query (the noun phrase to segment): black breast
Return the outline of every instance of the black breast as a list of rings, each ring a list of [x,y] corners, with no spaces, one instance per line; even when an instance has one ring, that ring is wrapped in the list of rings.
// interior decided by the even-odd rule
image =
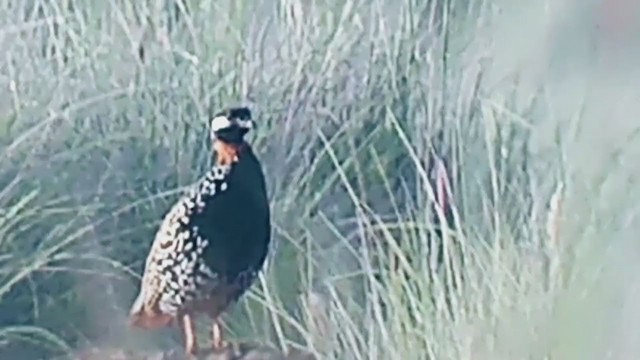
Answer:
[[[248,271],[258,271],[263,266],[267,253],[270,241],[270,214],[264,176],[261,166],[251,149],[248,147],[243,150],[238,162],[233,165],[224,182],[220,184],[218,192],[209,198],[204,198],[205,205],[202,211],[193,216],[191,225],[197,226],[201,235],[209,241],[208,245],[202,255],[202,260],[213,272],[221,275],[228,280],[232,280],[242,273]]]

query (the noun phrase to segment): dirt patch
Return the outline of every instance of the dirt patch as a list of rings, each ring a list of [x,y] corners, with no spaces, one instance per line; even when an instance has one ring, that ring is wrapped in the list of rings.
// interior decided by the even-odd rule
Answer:
[[[198,356],[197,360],[316,360],[317,358],[312,354],[298,350],[293,350],[285,354],[274,348],[261,344],[244,342],[242,343],[235,343],[231,345],[225,350],[215,354],[211,353],[204,353]],[[192,360],[180,349],[167,352],[136,352],[119,349],[109,348],[91,348],[82,351],[77,354],[75,360]]]

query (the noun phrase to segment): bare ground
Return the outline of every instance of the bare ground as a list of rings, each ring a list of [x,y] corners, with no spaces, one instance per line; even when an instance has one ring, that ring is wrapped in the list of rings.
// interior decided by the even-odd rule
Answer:
[[[316,360],[316,357],[309,353],[294,349],[285,354],[278,350],[271,347],[256,343],[243,342],[241,343],[232,343],[226,350],[215,354],[211,352],[198,356],[198,360]],[[178,349],[168,352],[134,352],[120,349],[108,348],[90,348],[77,353],[76,360],[191,360],[182,349]]]

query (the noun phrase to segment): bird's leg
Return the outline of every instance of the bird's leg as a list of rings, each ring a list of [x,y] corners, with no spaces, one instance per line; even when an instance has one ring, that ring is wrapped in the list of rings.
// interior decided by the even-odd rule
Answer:
[[[196,356],[198,352],[198,346],[196,337],[195,326],[192,316],[188,313],[181,315],[181,327],[183,332],[185,349],[186,353],[193,356]]]
[[[224,349],[227,345],[226,341],[223,338],[223,331],[218,317],[213,319],[212,330],[212,345],[214,352],[217,352]]]

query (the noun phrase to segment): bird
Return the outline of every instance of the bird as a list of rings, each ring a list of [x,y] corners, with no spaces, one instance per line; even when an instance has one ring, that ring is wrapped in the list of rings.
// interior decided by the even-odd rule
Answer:
[[[208,122],[212,151],[213,164],[203,177],[171,207],[164,217],[156,233],[146,259],[139,291],[130,308],[129,319],[131,327],[151,330],[178,325],[184,338],[184,351],[192,357],[196,357],[200,350],[195,331],[194,317],[199,314],[207,314],[212,321],[212,350],[217,353],[229,345],[224,339],[220,318],[230,305],[236,302],[248,291],[265,264],[271,239],[271,229],[270,210],[263,168],[251,145],[245,140],[245,135],[256,126],[248,107],[229,107],[215,114]]]

